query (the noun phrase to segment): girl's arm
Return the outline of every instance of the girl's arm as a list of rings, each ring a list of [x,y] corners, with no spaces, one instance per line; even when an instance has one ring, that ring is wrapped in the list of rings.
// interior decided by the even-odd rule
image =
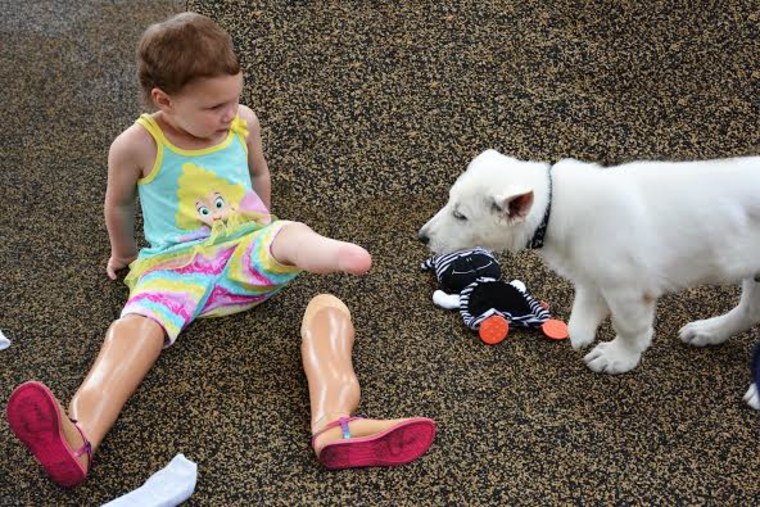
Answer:
[[[264,203],[267,209],[271,209],[271,183],[270,174],[267,163],[264,156],[261,135],[261,127],[258,118],[252,110],[244,105],[240,105],[238,113],[241,118],[246,121],[248,125],[249,135],[247,139],[248,151],[248,164],[254,190]]]
[[[113,142],[109,151],[108,162],[108,179],[104,210],[111,248],[111,254],[107,267],[107,273],[110,278],[116,280],[116,271],[128,266],[137,256],[137,247],[134,228],[135,204],[137,180],[141,177],[142,169],[141,159],[144,151],[145,134],[136,130],[135,125],[123,133]]]

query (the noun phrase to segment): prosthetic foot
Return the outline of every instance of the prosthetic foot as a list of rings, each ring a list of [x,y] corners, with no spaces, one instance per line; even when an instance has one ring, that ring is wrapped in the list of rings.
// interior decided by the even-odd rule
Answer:
[[[432,419],[416,418],[388,420],[376,420],[350,416],[358,406],[360,395],[360,387],[353,369],[351,357],[354,338],[354,330],[350,312],[344,303],[332,295],[322,294],[312,299],[305,311],[301,327],[303,364],[309,384],[312,419],[312,445],[321,463],[328,469],[400,465],[413,461],[425,453],[432,443],[436,432],[436,424]]]

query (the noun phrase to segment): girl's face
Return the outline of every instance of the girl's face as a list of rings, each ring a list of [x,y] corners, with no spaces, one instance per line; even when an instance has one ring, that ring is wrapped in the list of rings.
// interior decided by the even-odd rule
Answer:
[[[196,138],[206,140],[216,140],[228,132],[231,123],[237,114],[243,83],[242,72],[235,75],[227,75],[195,79],[188,84],[178,93],[170,96],[166,95],[166,101],[158,100],[159,107],[168,117],[174,127]]]

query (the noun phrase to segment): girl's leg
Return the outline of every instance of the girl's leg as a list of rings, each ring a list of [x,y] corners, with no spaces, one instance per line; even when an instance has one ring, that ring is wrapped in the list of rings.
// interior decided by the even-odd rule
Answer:
[[[74,419],[90,441],[94,452],[114,423],[127,400],[135,391],[160,354],[164,344],[164,329],[153,320],[139,315],[127,315],[116,321],[110,326],[99,354],[88,374],[70,402],[69,416]],[[83,443],[82,438],[72,422],[66,417],[62,417],[66,439],[72,449],[78,449]],[[86,453],[78,458],[82,464],[89,468]]]
[[[357,245],[328,238],[320,235],[304,224],[297,222],[291,222],[284,226],[275,238],[271,246],[271,251],[276,260],[282,264],[291,265],[312,273],[321,273],[344,272],[354,274],[363,274],[369,271],[371,264],[371,256],[365,249]]]
[[[360,400],[360,386],[352,365],[352,350],[354,339],[354,329],[348,308],[334,296],[323,294],[312,299],[304,314],[301,331],[302,337],[302,359],[309,387],[311,412],[311,426],[312,434],[316,434],[326,426],[342,417],[349,417],[356,409]],[[350,422],[350,430],[352,437],[364,437],[378,434],[410,419],[377,420],[369,419],[357,419]],[[341,427],[334,427],[320,434],[314,441],[314,450],[318,456],[325,445],[341,439],[342,431]]]

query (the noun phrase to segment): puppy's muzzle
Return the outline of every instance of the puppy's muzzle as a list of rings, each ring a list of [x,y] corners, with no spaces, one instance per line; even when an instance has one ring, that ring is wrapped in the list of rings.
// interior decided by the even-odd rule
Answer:
[[[424,232],[420,231],[417,236],[419,240],[420,241],[424,244],[426,245],[429,243],[430,239]]]

